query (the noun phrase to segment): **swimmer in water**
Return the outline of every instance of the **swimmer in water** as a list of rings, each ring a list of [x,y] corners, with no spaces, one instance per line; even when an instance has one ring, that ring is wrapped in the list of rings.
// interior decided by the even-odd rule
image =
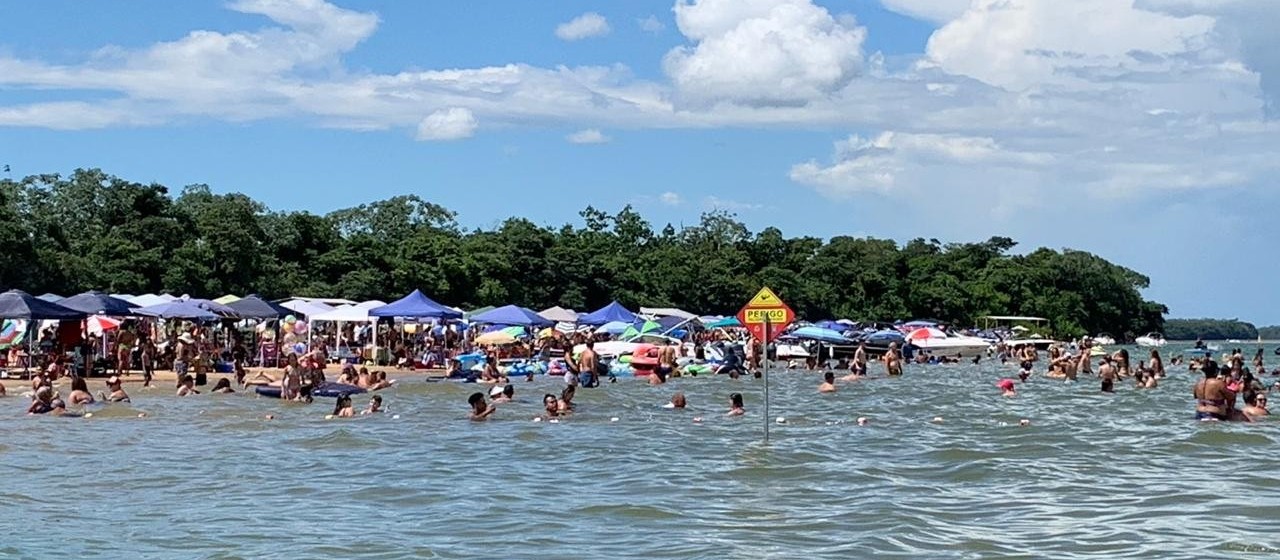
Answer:
[[[495,404],[506,403],[511,402],[512,399],[505,394],[505,387],[512,387],[509,385],[504,386],[496,385],[490,389],[489,394],[492,403]]]
[[[349,394],[344,394],[339,396],[335,404],[333,415],[334,417],[345,418],[349,418],[355,416],[352,400]]]
[[[179,380],[179,388],[175,396],[182,397],[199,394],[199,391],[194,388],[194,378],[189,375],[183,375]]]
[[[1107,356],[1103,356],[1102,361],[1099,367],[1099,375],[1101,382],[1101,391],[1105,393],[1114,393],[1114,384],[1117,377],[1117,368],[1112,362],[1111,358]]]
[[[563,390],[557,404],[558,414],[562,416],[570,414],[573,410],[574,406],[572,401],[576,393],[576,385],[568,385]]]
[[[1242,411],[1245,417],[1252,421],[1256,421],[1262,417],[1269,416],[1269,411],[1267,407],[1268,398],[1266,393],[1257,393],[1252,396],[1252,401],[1247,403],[1247,405]]]
[[[834,384],[834,373],[830,371],[824,372],[824,381],[818,386],[818,392],[823,393],[833,393],[837,391],[836,387]]]
[[[685,409],[687,404],[686,397],[680,392],[676,392],[671,398],[669,403],[664,408],[679,409]]]
[[[468,402],[471,408],[469,419],[473,421],[482,421],[486,420],[495,412],[496,408],[486,403],[484,393],[480,392],[475,392],[469,397]]]
[[[101,395],[101,400],[108,402],[130,402],[130,399],[123,389],[122,381],[116,376],[111,376],[106,380],[107,390],[108,392]]]
[[[745,415],[746,412],[744,407],[743,396],[739,393],[734,393],[730,395],[730,401],[731,407],[726,416],[740,416]]]
[[[219,379],[210,393],[227,394],[235,393],[235,392],[231,385],[230,380],[224,377]]]
[[[368,407],[360,414],[365,415],[373,414],[382,412],[382,404],[383,400],[380,395],[373,395],[370,400]]]
[[[544,412],[544,418],[554,418],[560,416],[559,407],[559,399],[554,394],[548,393],[543,396]]]
[[[81,406],[94,403],[95,399],[88,390],[87,383],[83,377],[76,377],[72,379],[71,386],[72,390],[68,397],[68,402],[73,406]]]
[[[1002,391],[1002,396],[1007,397],[1016,397],[1017,394],[1014,382],[1010,379],[1002,379],[997,384],[998,388]]]
[[[29,415],[40,415],[50,413],[54,411],[54,396],[52,387],[45,385],[36,390],[31,404],[28,408],[26,413]]]

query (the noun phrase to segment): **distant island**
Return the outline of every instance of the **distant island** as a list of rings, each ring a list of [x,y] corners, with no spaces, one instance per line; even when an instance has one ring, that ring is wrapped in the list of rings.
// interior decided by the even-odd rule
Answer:
[[[67,295],[92,290],[131,294],[166,292],[203,297],[256,294],[267,297],[324,296],[358,300],[394,298],[419,288],[441,303],[467,308],[514,303],[538,309],[554,305],[589,310],[616,299],[630,306],[676,307],[702,314],[732,314],[763,285],[770,286],[804,318],[865,320],[928,319],[972,327],[983,315],[1033,315],[1050,319],[1051,334],[1064,338],[1103,333],[1126,338],[1166,329],[1164,305],[1141,297],[1148,277],[1084,251],[1040,248],[1024,254],[1012,254],[1017,242],[1002,236],[975,243],[942,243],[935,239],[914,239],[904,245],[885,239],[847,237],[787,237],[772,226],[755,233],[729,212],[706,212],[695,225],[654,227],[630,206],[612,214],[587,206],[578,225],[543,225],[522,217],[507,218],[490,229],[464,229],[454,212],[411,193],[322,215],[272,209],[243,194],[215,194],[207,185],[187,185],[175,198],[165,185],[133,183],[96,169],[80,169],[68,176],[50,174],[0,181],[0,243],[7,255],[0,263],[0,287]],[[406,179],[402,191],[426,193],[441,189],[471,189],[478,196],[502,196],[477,184],[421,185]]]
[[[1232,339],[1247,340],[1256,340],[1260,334],[1260,330],[1250,323],[1234,319],[1166,319],[1164,333],[1168,340],[1194,340],[1198,339],[1213,340],[1228,340]],[[1269,327],[1275,330],[1280,335],[1280,327]]]

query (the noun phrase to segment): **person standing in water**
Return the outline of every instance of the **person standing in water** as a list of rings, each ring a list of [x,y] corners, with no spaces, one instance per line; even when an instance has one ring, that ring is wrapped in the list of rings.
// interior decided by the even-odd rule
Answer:
[[[484,393],[480,392],[475,392],[469,397],[468,402],[471,408],[469,416],[470,420],[475,421],[482,421],[486,420],[495,412],[496,408],[486,403]]]
[[[898,349],[897,342],[891,343],[888,349],[883,356],[882,360],[886,368],[886,375],[891,377],[903,375],[902,357]]]
[[[1101,391],[1105,393],[1114,393],[1114,384],[1117,377],[1117,371],[1110,358],[1104,355],[1099,370],[1099,374],[1101,381]]]
[[[834,384],[834,373],[830,371],[824,372],[824,381],[818,386],[818,392],[823,393],[833,393],[837,391],[836,387]]]
[[[594,341],[588,340],[583,351],[579,357],[579,371],[581,376],[585,377],[585,382],[581,383],[585,387],[595,387],[599,385],[599,373],[598,369],[600,364],[598,355],[594,350]]]
[[[1156,378],[1164,378],[1166,373],[1162,357],[1157,349],[1152,349],[1150,353],[1150,359],[1149,366],[1151,374]]]
[[[1202,421],[1227,421],[1230,416],[1230,409],[1229,400],[1234,397],[1223,380],[1218,377],[1218,365],[1211,360],[1207,360],[1201,369],[1205,377],[1193,387],[1193,396],[1196,400],[1196,408],[1195,419]]]

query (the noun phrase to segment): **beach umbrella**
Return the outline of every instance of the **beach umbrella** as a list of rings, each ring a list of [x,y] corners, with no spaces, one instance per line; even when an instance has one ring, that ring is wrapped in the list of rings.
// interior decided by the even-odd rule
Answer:
[[[238,296],[230,294],[211,300],[219,304],[228,305],[242,299]]]
[[[483,334],[476,338],[474,342],[479,345],[485,346],[511,344],[516,342],[516,338],[504,330],[500,330]]]
[[[27,321],[19,319],[7,319],[5,320],[0,320],[0,349],[7,349],[13,345],[20,345],[25,337]]]
[[[742,326],[741,322],[735,317],[729,316],[731,317],[725,317],[711,322],[706,325],[707,327],[712,329],[717,328],[734,328]]]
[[[0,295],[0,319],[58,320],[76,320],[85,318],[86,313],[67,308],[57,304],[40,299],[20,290],[11,290]]]
[[[116,319],[101,315],[94,315],[89,317],[86,321],[89,334],[97,335],[101,335],[106,332],[115,330],[119,328],[123,321]]]
[[[65,298],[59,295],[51,293],[46,293],[36,297],[42,300],[53,303],[57,303]]]
[[[919,328],[910,332],[906,337],[909,340],[922,340],[934,338],[946,338],[947,334],[937,328]]]
[[[595,330],[595,334],[602,334],[617,335],[624,332],[631,327],[630,323],[619,321],[613,321],[602,325]]]
[[[622,333],[621,338],[626,339],[632,338],[642,334],[648,333],[661,330],[663,326],[657,322],[653,321],[646,321],[638,325],[631,325]]]
[[[101,292],[91,291],[61,300],[58,304],[71,309],[92,315],[105,315],[118,317],[135,315],[136,305],[129,301],[113,297]]]
[[[228,317],[238,317],[234,308],[207,299],[193,298],[185,298],[183,301],[193,304],[201,308],[221,316]]]

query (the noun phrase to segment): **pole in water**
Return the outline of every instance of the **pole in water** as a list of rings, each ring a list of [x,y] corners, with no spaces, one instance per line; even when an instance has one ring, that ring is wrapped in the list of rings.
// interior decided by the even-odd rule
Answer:
[[[771,324],[766,314],[764,325],[762,347],[761,351],[762,355],[763,383],[764,381],[763,400],[764,440],[767,444],[769,440],[770,419],[769,408],[769,368],[770,358],[768,352],[768,345],[771,332]]]

